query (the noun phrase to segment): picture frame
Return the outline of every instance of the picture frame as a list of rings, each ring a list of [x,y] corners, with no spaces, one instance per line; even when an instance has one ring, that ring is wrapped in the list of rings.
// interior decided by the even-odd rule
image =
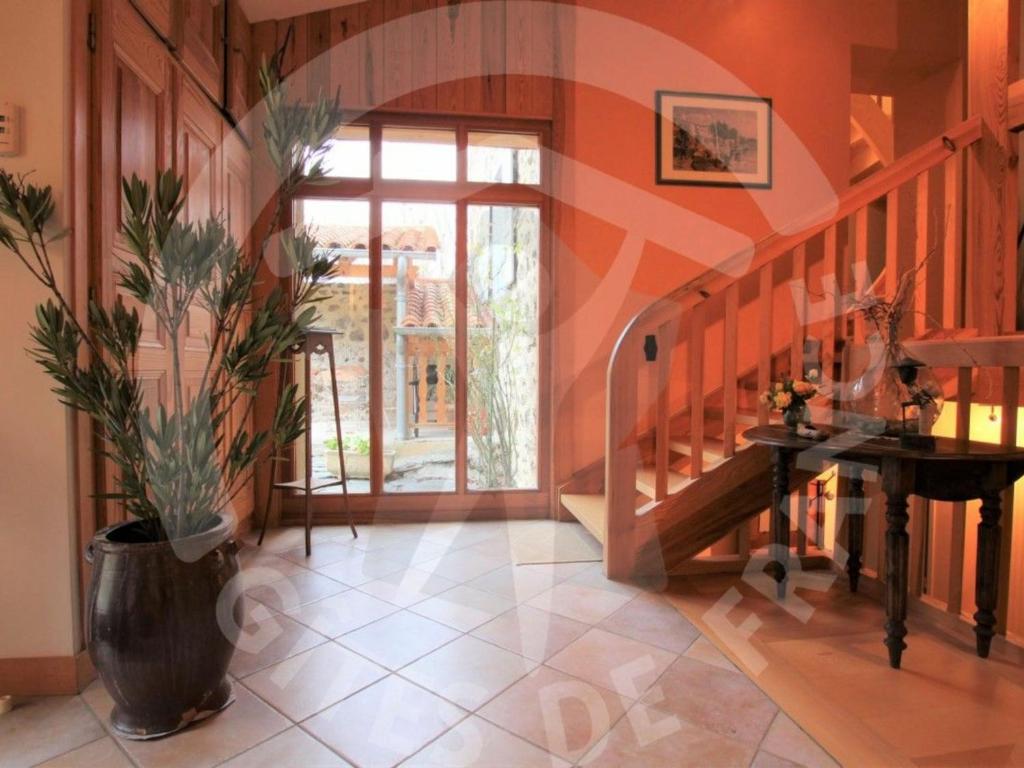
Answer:
[[[772,101],[768,97],[657,90],[655,100],[656,184],[770,189],[772,185]]]

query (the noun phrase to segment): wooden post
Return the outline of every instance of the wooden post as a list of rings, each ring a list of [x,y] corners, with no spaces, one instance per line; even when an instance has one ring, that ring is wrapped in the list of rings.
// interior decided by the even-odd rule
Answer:
[[[968,0],[968,113],[980,116],[983,122],[983,136],[969,149],[968,180],[967,260],[971,265],[968,301],[968,324],[983,336],[1014,330],[1016,321],[1016,227],[1010,224],[1017,221],[1016,157],[1008,127],[1007,88],[1017,69],[1016,19],[1019,4],[1011,0]]]

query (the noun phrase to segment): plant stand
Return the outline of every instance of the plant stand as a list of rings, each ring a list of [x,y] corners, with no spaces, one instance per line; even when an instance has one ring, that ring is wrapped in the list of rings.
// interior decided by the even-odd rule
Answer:
[[[276,469],[283,456],[276,452],[271,458],[266,502],[258,545],[262,545],[268,522],[272,497],[275,490],[304,490],[305,549],[307,558],[311,553],[312,507],[312,495],[316,490],[341,485],[343,504],[354,539],[359,537],[354,524],[348,496],[338,391],[334,352],[333,338],[338,332],[331,329],[318,329],[310,328],[305,330],[303,340],[293,348],[294,354],[303,354],[304,368],[304,387],[306,422],[305,438],[305,479],[275,482]],[[327,354],[331,380],[331,391],[337,440],[339,448],[339,477],[319,479],[314,482],[312,476],[312,425],[311,360],[313,356]],[[283,364],[278,383],[279,395],[285,384],[285,367]]]

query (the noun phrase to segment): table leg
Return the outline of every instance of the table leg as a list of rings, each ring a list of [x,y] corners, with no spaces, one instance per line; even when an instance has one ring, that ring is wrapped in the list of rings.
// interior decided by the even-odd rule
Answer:
[[[1000,518],[1001,514],[1001,501],[999,492],[988,492],[982,497],[981,519],[978,525],[975,599],[977,610],[974,615],[977,650],[977,655],[982,658],[988,657],[996,623],[995,611],[998,598],[998,582],[1001,534]]]
[[[864,490],[863,469],[858,465],[852,465],[849,490],[848,509],[846,517],[848,557],[846,567],[849,579],[850,591],[854,593],[858,591],[859,580],[862,564],[862,560],[864,529]]]
[[[886,533],[886,638],[884,643],[888,647],[891,667],[899,670],[903,651],[907,647],[904,638],[907,633],[905,622],[907,613],[909,565],[909,537],[905,528],[909,520],[907,499],[912,482],[908,475],[911,470],[896,459],[883,464],[883,481],[887,499],[886,516],[888,527]]]
[[[787,582],[786,578],[789,555],[790,535],[790,501],[789,472],[790,452],[781,448],[774,448],[772,455],[774,474],[773,502],[770,517],[770,560],[768,566],[768,572],[777,584],[777,598],[785,599]]]

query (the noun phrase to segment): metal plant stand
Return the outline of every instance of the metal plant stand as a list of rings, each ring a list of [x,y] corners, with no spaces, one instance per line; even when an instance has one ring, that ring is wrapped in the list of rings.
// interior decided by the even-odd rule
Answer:
[[[304,388],[306,419],[305,442],[305,479],[276,482],[276,470],[283,457],[277,452],[271,457],[267,495],[262,524],[258,545],[262,545],[267,526],[273,493],[277,490],[303,490],[304,494],[305,549],[307,558],[311,553],[312,509],[312,497],[314,492],[329,487],[341,486],[343,504],[354,539],[359,537],[354,524],[348,494],[336,370],[335,365],[333,338],[338,332],[331,329],[320,329],[310,328],[305,330],[303,339],[291,349],[294,354],[302,354],[304,363]],[[312,427],[311,360],[313,356],[326,354],[328,360],[331,382],[331,392],[339,457],[339,478],[312,479]],[[282,365],[279,380],[279,398],[285,384],[285,365]]]

